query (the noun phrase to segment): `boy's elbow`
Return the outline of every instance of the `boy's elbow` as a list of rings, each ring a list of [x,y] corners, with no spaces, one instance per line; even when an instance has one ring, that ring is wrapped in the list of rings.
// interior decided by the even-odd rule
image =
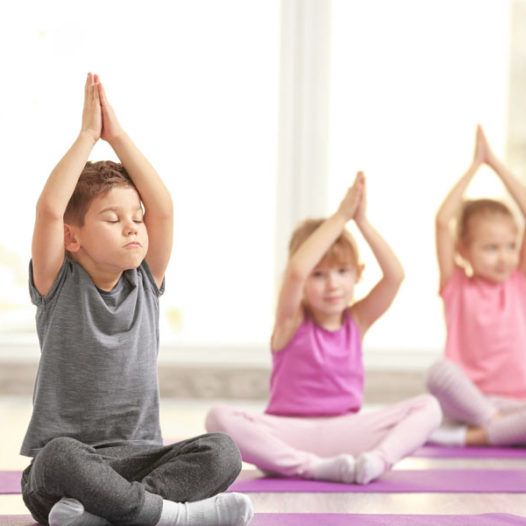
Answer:
[[[58,209],[55,205],[41,198],[37,201],[36,210],[36,215],[37,219],[42,219],[52,221],[63,220],[63,211]]]

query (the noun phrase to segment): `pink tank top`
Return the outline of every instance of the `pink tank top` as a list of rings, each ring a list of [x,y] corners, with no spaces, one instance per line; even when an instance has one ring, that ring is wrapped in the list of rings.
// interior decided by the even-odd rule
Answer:
[[[483,279],[467,277],[461,268],[457,268],[441,294],[443,300],[447,334],[445,354],[447,358],[461,366],[464,371],[483,393],[505,396],[513,398],[526,398],[526,280],[521,271],[517,270],[503,283],[493,283]]]
[[[311,317],[306,316],[292,339],[283,350],[272,353],[273,367],[270,384],[270,399],[266,410],[268,414],[295,416],[333,416],[357,411],[361,408],[363,396],[363,381],[364,377],[362,355],[361,338],[355,322],[347,311],[341,328],[335,331],[329,331],[317,325]]]

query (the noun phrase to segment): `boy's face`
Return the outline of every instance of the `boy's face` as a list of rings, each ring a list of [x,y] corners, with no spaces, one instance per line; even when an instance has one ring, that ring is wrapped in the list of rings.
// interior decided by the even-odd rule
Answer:
[[[86,213],[83,227],[77,227],[77,234],[80,247],[76,253],[76,257],[81,264],[86,263],[86,267],[94,265],[101,270],[109,272],[121,272],[125,270],[138,267],[145,257],[148,249],[148,234],[143,218],[143,212],[139,196],[136,190],[131,187],[115,187],[105,194],[97,196],[90,205]]]

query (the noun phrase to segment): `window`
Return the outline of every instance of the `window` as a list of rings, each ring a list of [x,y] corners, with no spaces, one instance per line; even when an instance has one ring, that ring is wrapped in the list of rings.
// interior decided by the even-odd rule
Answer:
[[[279,53],[279,1],[207,0],[139,3],[122,0],[96,1],[82,11],[72,2],[54,0],[49,2],[3,0],[0,24],[2,83],[1,136],[4,152],[3,180],[6,190],[0,212],[3,227],[0,242],[0,334],[12,339],[14,332],[35,341],[34,312],[27,293],[27,270],[36,201],[48,174],[73,141],[80,126],[84,79],[88,70],[99,73],[123,127],[159,171],[173,195],[176,213],[175,248],[167,276],[167,292],[162,301],[163,341],[211,344],[268,341],[272,316],[277,112],[277,84]],[[115,158],[112,150],[102,142],[95,147],[91,159]]]

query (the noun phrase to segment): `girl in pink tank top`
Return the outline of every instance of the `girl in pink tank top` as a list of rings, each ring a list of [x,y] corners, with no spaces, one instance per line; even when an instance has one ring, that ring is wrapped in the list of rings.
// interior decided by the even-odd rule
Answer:
[[[440,423],[441,414],[438,402],[428,394],[375,411],[360,413],[363,391],[362,340],[368,329],[390,306],[404,277],[402,266],[390,247],[372,226],[366,216],[365,176],[360,171],[335,213],[326,219],[304,221],[294,232],[290,244],[289,259],[280,293],[271,344],[273,364],[270,397],[266,412],[261,414],[226,406],[216,406],[209,412],[206,422],[207,431],[228,433],[237,443],[245,461],[273,474],[365,484],[379,477],[397,461],[421,446]],[[376,258],[383,276],[366,297],[353,303],[354,287],[362,272],[355,243],[344,227],[352,219]]]
[[[494,170],[515,200],[522,213],[526,218],[526,187],[515,178],[492,151],[480,126],[476,133],[475,153],[470,167],[448,194],[436,215],[436,242],[440,279],[440,294],[443,300],[447,334],[445,358],[432,366],[428,374],[428,388],[439,400],[445,415],[454,422],[443,425],[430,439],[434,442],[453,445],[505,445],[526,444],[526,244],[519,244],[519,230],[511,212],[503,203],[489,199],[480,199],[463,202],[463,194],[480,166],[486,164]],[[458,215],[457,234],[453,235],[450,228],[452,222]]]

